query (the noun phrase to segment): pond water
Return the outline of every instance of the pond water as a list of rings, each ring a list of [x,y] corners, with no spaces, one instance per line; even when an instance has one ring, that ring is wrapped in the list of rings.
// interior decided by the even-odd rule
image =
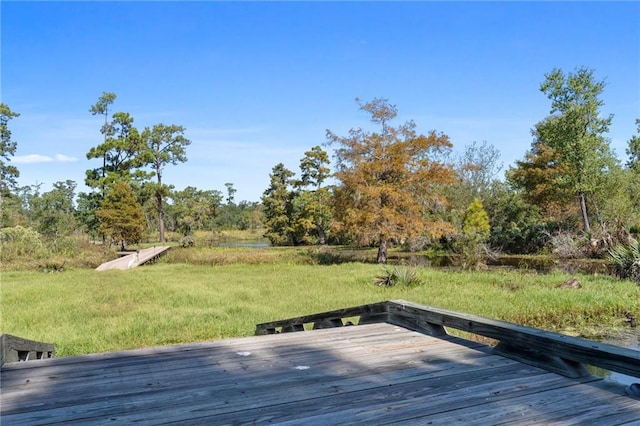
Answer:
[[[224,242],[214,242],[213,246],[222,247],[243,247],[262,248],[266,248],[271,246],[270,242],[260,241],[234,241]]]
[[[601,338],[600,342],[632,349],[638,351],[638,359],[640,363],[640,348],[637,328],[629,328],[618,331],[614,336]],[[627,386],[633,383],[640,383],[640,378],[635,377],[590,366],[586,367],[590,373],[608,380],[623,384]]]

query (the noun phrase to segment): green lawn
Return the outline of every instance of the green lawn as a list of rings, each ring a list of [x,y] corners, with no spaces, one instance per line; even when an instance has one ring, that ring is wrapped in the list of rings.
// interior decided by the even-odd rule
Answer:
[[[548,329],[587,335],[624,324],[624,311],[640,314],[640,287],[630,282],[622,282],[612,277],[577,275],[583,287],[579,289],[555,288],[571,276],[560,273],[540,275],[529,272],[465,272],[418,268],[418,275],[424,284],[411,288],[392,287],[386,288],[373,285],[374,278],[382,273],[382,267],[373,264],[349,263],[328,266],[298,264],[285,256],[281,261],[254,264],[242,263],[203,265],[161,262],[131,270],[98,272],[87,269],[74,269],[59,273],[16,271],[3,272],[1,284],[1,332],[39,341],[55,343],[61,356],[251,335],[258,323],[367,303],[400,298],[420,303]]]

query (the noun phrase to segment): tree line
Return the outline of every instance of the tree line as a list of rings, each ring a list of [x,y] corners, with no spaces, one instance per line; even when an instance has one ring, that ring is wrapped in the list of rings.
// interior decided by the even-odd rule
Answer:
[[[629,136],[626,162],[617,159],[606,136],[614,116],[602,114],[604,81],[596,78],[593,70],[583,67],[567,73],[557,68],[546,74],[539,90],[550,100],[549,114],[533,125],[531,146],[522,158],[503,172],[499,151],[486,141],[466,146],[461,154],[454,154],[451,140],[444,132],[419,133],[413,120],[396,125],[397,107],[384,98],[356,102],[360,110],[370,117],[371,129],[353,128],[345,136],[326,130],[326,144],[311,147],[300,161],[298,177],[281,162],[274,166],[260,202],[235,204],[233,183],[226,183],[226,199],[221,191],[188,187],[180,191],[163,181],[163,168],[187,161],[186,150],[190,143],[183,126],[159,124],[138,131],[130,114],[110,111],[117,95],[106,91],[90,109],[91,114],[103,117],[102,142],[89,150],[86,157],[102,164],[87,171],[85,183],[92,191],[75,195],[75,181],[55,182],[52,191],[42,193],[37,185],[19,188],[15,183],[20,171],[9,162],[18,145],[11,138],[8,122],[19,115],[1,104],[0,185],[3,228],[26,225],[52,240],[82,230],[95,238],[103,237],[121,244],[134,243],[153,233],[164,242],[166,229],[187,236],[198,230],[265,228],[265,236],[275,245],[344,244],[378,247],[377,261],[386,262],[389,246],[402,246],[409,250],[435,248],[460,254],[472,266],[488,252],[523,253],[553,252],[566,257],[603,256],[614,246],[627,243],[640,229],[640,120],[636,120],[638,134]]]
[[[398,109],[386,99],[378,98],[364,103],[357,99],[360,110],[369,115],[374,130],[353,128],[343,137],[327,129],[327,146],[335,147],[335,184],[322,186],[328,176],[329,156],[319,145],[306,153],[300,164],[300,180],[280,163],[273,168],[269,187],[262,197],[267,235],[274,244],[298,244],[332,242],[378,247],[377,262],[386,262],[388,245],[402,245],[409,249],[437,248],[458,253],[466,264],[475,265],[486,255],[496,251],[523,254],[550,252],[562,257],[603,257],[616,245],[629,243],[640,229],[640,120],[636,121],[639,133],[631,136],[626,151],[629,160],[623,164],[617,159],[606,136],[614,116],[602,116],[604,81],[596,79],[593,70],[583,67],[568,73],[556,68],[546,75],[539,89],[551,102],[549,114],[533,126],[531,149],[499,178],[502,167],[498,150],[486,142],[470,144],[459,156],[452,155],[452,142],[446,134],[434,131],[418,135],[414,121],[392,126]]]
[[[160,123],[140,130],[134,126],[134,119],[128,112],[112,112],[112,106],[116,99],[116,93],[104,92],[89,110],[90,114],[104,117],[104,122],[99,130],[103,141],[86,153],[87,160],[98,160],[98,167],[87,170],[84,182],[92,191],[76,193],[77,183],[71,180],[54,183],[52,191],[42,192],[41,184],[18,187],[19,170],[9,162],[17,147],[17,142],[12,139],[8,122],[19,115],[3,103],[0,108],[2,135],[0,171],[2,178],[0,185],[2,219],[2,228],[26,227],[39,232],[48,242],[55,242],[80,231],[95,239],[102,239],[106,242],[119,244],[123,249],[144,239],[166,242],[165,229],[186,236],[198,230],[229,229],[258,229],[262,225],[259,204],[243,201],[236,204],[234,195],[236,191],[232,183],[226,183],[227,198],[219,190],[203,190],[190,186],[180,190],[163,181],[163,172],[166,166],[187,162],[186,149],[192,142],[184,136],[186,129],[181,125]]]

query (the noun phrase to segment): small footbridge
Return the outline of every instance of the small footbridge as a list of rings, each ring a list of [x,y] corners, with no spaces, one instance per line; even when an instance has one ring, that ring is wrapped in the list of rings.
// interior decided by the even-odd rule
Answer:
[[[154,247],[137,250],[137,251],[105,263],[96,268],[97,271],[102,271],[111,269],[126,270],[140,266],[153,261],[165,254],[171,248],[168,246],[160,246],[158,247]]]

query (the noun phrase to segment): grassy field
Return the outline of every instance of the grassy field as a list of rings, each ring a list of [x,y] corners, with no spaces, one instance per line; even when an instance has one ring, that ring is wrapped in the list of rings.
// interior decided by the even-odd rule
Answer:
[[[423,284],[413,287],[380,287],[373,284],[375,277],[383,273],[382,266],[360,263],[319,264],[317,256],[311,257],[304,250],[211,248],[174,251],[159,263],[127,271],[97,272],[91,269],[71,269],[58,273],[27,271],[3,271],[0,291],[1,317],[1,332],[35,340],[55,343],[61,356],[252,335],[257,323],[367,303],[400,298],[415,302],[588,337],[624,325],[624,311],[640,314],[640,286],[608,276],[578,275],[582,289],[556,288],[571,276],[560,272],[540,275],[530,271],[468,272],[418,268],[417,273]]]

